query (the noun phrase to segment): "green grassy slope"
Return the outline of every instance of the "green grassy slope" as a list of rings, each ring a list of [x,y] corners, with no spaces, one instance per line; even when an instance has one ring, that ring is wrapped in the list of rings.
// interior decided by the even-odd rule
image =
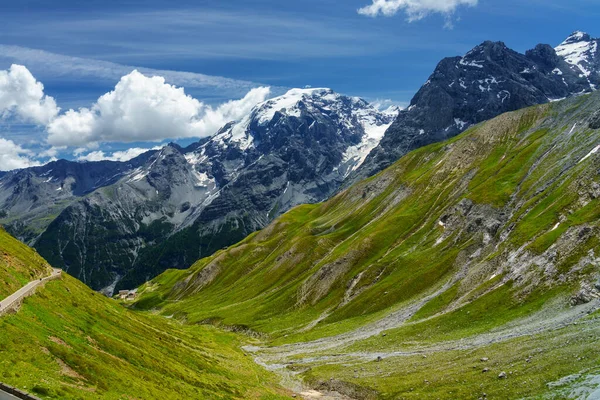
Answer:
[[[582,126],[569,135],[572,126],[597,109],[599,96],[588,96],[568,102],[532,108],[508,114],[474,128],[452,141],[426,147],[410,154],[376,177],[361,183],[323,204],[299,207],[284,215],[269,227],[229,249],[197,263],[188,271],[169,271],[143,287],[144,295],[138,306],[149,308],[160,306],[167,313],[180,313],[193,322],[221,318],[227,324],[242,324],[277,335],[289,334],[327,309],[330,313],[321,325],[333,324],[351,318],[364,319],[427,293],[446,282],[467,264],[464,257],[471,256],[466,274],[454,288],[456,301],[488,281],[492,275],[504,275],[504,282],[518,277],[506,262],[508,254],[522,248],[532,255],[542,254],[570,230],[585,226],[595,232],[600,208],[591,191],[596,179],[594,157],[578,163],[600,140],[600,134]],[[572,251],[572,256],[557,260],[556,273],[570,270],[596,243],[594,235],[584,233]],[[577,288],[575,282],[556,282],[548,275],[550,286],[564,284],[565,291]],[[525,281],[515,287],[524,297],[532,291]],[[465,207],[471,207],[471,215],[462,215]],[[451,304],[441,304],[436,311],[441,311]]]
[[[51,272],[51,268],[45,260],[27,246],[11,237],[0,225],[0,300],[16,291],[30,281],[43,277],[49,276]]]
[[[46,399],[201,399],[271,399],[286,398],[284,390],[278,389],[276,377],[262,369],[240,350],[240,345],[248,343],[248,339],[210,327],[187,326],[163,317],[130,311],[114,301],[92,291],[75,279],[63,273],[62,280],[49,282],[33,296],[26,299],[18,313],[0,317],[0,381],[26,390]],[[0,279],[15,281],[37,271],[40,259],[33,251],[2,232],[0,247],[9,265],[19,265],[17,272],[0,270]]]
[[[546,351],[550,351],[547,338],[542,336],[556,316],[568,316],[582,291],[597,297],[600,268],[596,257],[599,251],[600,185],[598,181],[599,158],[589,152],[600,143],[600,130],[592,130],[587,122],[600,108],[599,93],[509,113],[475,127],[448,142],[436,144],[414,151],[380,174],[358,184],[322,204],[298,207],[237,245],[198,262],[188,271],[169,271],[143,286],[138,308],[154,309],[192,323],[213,323],[241,326],[267,334],[270,346],[299,344],[296,356],[280,358],[303,365],[302,355],[319,353],[319,345],[302,347],[303,342],[319,339],[327,344],[356,332],[367,332],[375,325],[383,328],[323,350],[320,355],[367,353],[365,361],[345,360],[343,366],[326,360],[306,362],[305,377],[316,382],[333,371],[345,381],[386,393],[409,393],[398,377],[404,367],[383,368],[387,362],[352,368],[373,359],[377,352],[406,351],[489,334],[513,327],[513,335],[497,335],[490,341],[480,341],[475,348],[488,348],[509,364],[509,348],[516,354],[527,349],[517,337],[529,336]],[[538,382],[581,370],[577,364],[553,365],[549,357],[542,364],[546,374]],[[577,344],[584,350],[599,337],[594,333]],[[567,329],[574,320],[564,317],[551,328]],[[443,387],[430,396],[454,398]],[[423,363],[412,372],[426,373],[425,364],[435,371],[434,364]],[[360,378],[362,368],[371,371],[372,380]],[[537,394],[548,388],[542,383],[532,386]],[[474,374],[464,390],[477,386]],[[512,395],[532,394],[514,387]],[[447,361],[454,355],[435,352]],[[564,346],[566,354],[579,348]],[[592,360],[597,360],[597,354],[588,349]],[[387,331],[383,343],[379,331]],[[429,393],[420,388],[414,395]],[[407,309],[406,320],[399,317]],[[272,350],[285,352],[286,346]],[[552,338],[568,332],[558,331]]]

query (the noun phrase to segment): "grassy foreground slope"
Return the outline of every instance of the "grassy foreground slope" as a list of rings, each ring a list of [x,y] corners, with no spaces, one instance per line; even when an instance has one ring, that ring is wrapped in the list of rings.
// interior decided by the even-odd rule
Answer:
[[[49,276],[51,272],[51,268],[45,260],[27,246],[8,235],[0,225],[0,300],[16,291],[30,281],[43,277]]]
[[[67,274],[63,274],[62,280],[50,282],[33,296],[26,299],[18,313],[0,317],[0,381],[29,391],[44,399],[201,399],[271,399],[286,398],[283,391],[277,388],[274,377],[258,366],[239,349],[242,343],[239,336],[222,332],[210,327],[185,326],[162,317],[129,311],[116,302],[94,292]],[[30,275],[26,267],[31,266],[31,273],[37,273],[38,264],[29,261],[41,261],[32,250],[24,246],[4,232],[0,230],[0,246],[6,263],[23,267],[15,274],[0,269],[1,278],[9,281]]]
[[[169,271],[143,286],[138,308],[156,309],[190,323],[211,323],[239,326],[264,333],[271,347],[258,350],[258,358],[273,365],[287,364],[313,383],[341,381],[355,397],[412,398],[456,398],[458,386],[462,396],[482,396],[482,365],[476,361],[480,353],[495,354],[494,374],[484,375],[493,384],[502,370],[516,367],[516,358],[524,362],[529,352],[548,354],[535,365],[539,372],[494,388],[509,398],[541,394],[551,389],[547,384],[572,372],[592,371],[598,362],[598,305],[600,294],[600,186],[598,172],[600,165],[600,93],[580,97],[505,114],[473,128],[451,140],[414,151],[383,172],[348,189],[323,204],[298,207],[239,244],[200,261],[187,271]],[[441,385],[431,384],[445,379],[446,371],[454,379]]]

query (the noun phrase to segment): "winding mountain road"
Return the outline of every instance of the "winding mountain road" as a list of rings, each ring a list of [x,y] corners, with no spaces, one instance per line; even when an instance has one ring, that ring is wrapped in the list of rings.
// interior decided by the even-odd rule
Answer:
[[[0,301],[0,315],[11,309],[25,298],[33,294],[38,287],[48,281],[60,278],[62,270],[54,268],[50,276],[33,281],[30,282],[26,285],[11,295],[4,299]]]

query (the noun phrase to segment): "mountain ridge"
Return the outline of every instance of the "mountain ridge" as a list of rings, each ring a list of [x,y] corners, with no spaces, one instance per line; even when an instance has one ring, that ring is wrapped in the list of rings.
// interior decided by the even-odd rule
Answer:
[[[370,153],[365,162],[348,180],[343,187],[347,186],[380,171],[411,150],[452,137],[475,124],[489,119],[505,112],[544,103],[595,90],[595,86],[589,79],[600,79],[600,58],[596,52],[594,62],[585,61],[585,65],[590,67],[589,76],[583,75],[577,65],[582,49],[569,50],[562,47],[567,42],[591,39],[589,35],[575,32],[556,48],[564,50],[559,53],[551,46],[541,44],[523,54],[511,50],[502,42],[486,41],[462,56],[445,58],[437,66],[434,72],[413,98],[408,108],[402,112],[386,133],[378,146]]]

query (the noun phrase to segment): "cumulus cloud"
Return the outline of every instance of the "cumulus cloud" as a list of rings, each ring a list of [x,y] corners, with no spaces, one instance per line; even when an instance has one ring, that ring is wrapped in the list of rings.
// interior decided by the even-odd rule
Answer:
[[[405,12],[410,22],[419,20],[430,14],[435,13],[443,14],[447,17],[451,16],[459,6],[476,6],[479,0],[372,0],[373,4],[363,7],[358,10],[359,14],[374,17],[381,15],[390,16],[397,14],[399,12]]]
[[[5,171],[30,167],[40,165],[38,161],[32,160],[34,155],[32,151],[23,148],[10,140],[0,138],[0,170]]]
[[[208,136],[213,134],[226,123],[239,119],[250,111],[253,106],[265,100],[270,92],[269,88],[261,87],[250,90],[243,99],[229,102],[213,108],[186,94],[184,89],[166,83],[164,78],[159,76],[148,77],[135,70],[129,74],[123,76],[112,91],[100,97],[92,107],[69,111],[50,122],[48,126],[48,143],[55,146],[88,146],[104,142],[119,142],[160,141],[167,139],[173,139]]]
[[[9,69],[0,71],[0,112],[4,118],[9,117],[15,117],[19,118],[24,122],[40,125],[44,125],[51,121],[58,113],[59,109],[54,99],[44,94],[44,86],[38,82],[26,67],[14,64]]]
[[[83,155],[80,153],[81,149],[75,152],[78,161],[91,161],[89,162],[106,160],[113,161],[118,161],[123,162],[128,161],[148,151],[153,150],[159,150],[164,146],[158,146],[151,148],[132,148],[122,151],[118,151],[108,154],[100,150],[91,152],[87,154]]]

